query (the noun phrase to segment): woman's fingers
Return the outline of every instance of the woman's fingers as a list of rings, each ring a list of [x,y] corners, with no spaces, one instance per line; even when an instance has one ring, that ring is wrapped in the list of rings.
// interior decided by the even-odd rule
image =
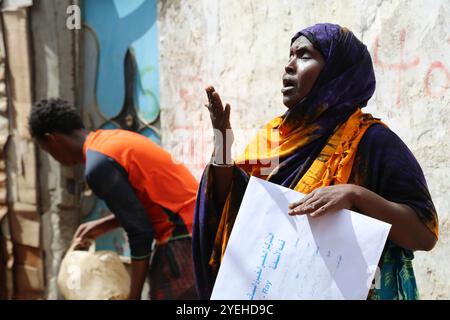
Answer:
[[[205,90],[207,94],[209,107],[211,109],[216,109],[219,105],[222,106],[220,98],[218,94],[212,86],[210,86],[205,89]]]
[[[208,105],[204,105],[206,106],[211,110],[216,113],[219,111],[223,112],[224,110],[222,102],[220,96],[215,90],[213,86],[208,86],[205,90],[207,94],[208,100]]]
[[[210,86],[205,88],[208,98],[208,104],[204,106],[209,110],[212,123],[214,129],[217,129],[224,133],[226,129],[231,129],[230,120],[230,112],[231,108],[229,104],[226,104],[224,108],[221,98],[219,94],[215,91],[214,87]]]
[[[323,205],[322,206],[315,210],[311,213],[310,214],[311,217],[318,217],[322,216],[326,214],[332,209],[332,205],[329,203],[327,203]]]
[[[220,97],[213,87],[211,86],[210,86],[206,88],[205,89],[208,99],[208,104],[204,104],[209,110],[211,113],[215,114],[219,113],[216,111],[221,111],[223,110],[222,103]]]
[[[310,214],[314,212],[319,208],[326,204],[323,200],[324,199],[316,198],[311,198],[306,202],[292,209],[287,212],[291,215],[292,215]]]
[[[214,91],[212,95],[213,97],[213,105],[216,110],[219,111],[223,112],[224,109],[223,106],[220,96],[217,92]]]
[[[315,196],[315,191],[317,190],[314,190],[303,198],[290,204],[289,204],[288,208],[291,209],[292,209],[301,205],[307,201],[311,199]]]
[[[227,103],[225,107],[224,114],[224,121],[229,121],[230,117],[230,105]]]
[[[207,92],[208,102],[208,109],[211,109],[213,105],[213,93],[215,90],[212,86],[208,86],[210,87],[205,88],[206,94]]]
[[[214,92],[215,90],[215,88],[211,85],[205,88],[205,89],[208,94]]]
[[[304,203],[307,199],[306,197],[305,197],[300,200],[294,202],[288,205],[289,210],[290,209],[293,209],[299,206]]]
[[[289,205],[288,215],[308,214],[312,217],[318,217],[330,213],[336,212],[342,209],[349,209],[353,206],[350,198],[351,194],[351,189],[346,185],[337,185],[333,186],[329,186],[320,188],[313,191],[302,199],[294,202]]]

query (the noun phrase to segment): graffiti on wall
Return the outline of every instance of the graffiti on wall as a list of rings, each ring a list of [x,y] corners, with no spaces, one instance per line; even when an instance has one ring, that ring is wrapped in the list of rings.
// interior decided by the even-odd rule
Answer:
[[[407,38],[407,33],[404,28],[399,33],[400,47],[398,61],[394,62],[385,62],[390,61],[390,57],[381,57],[379,52],[380,44],[380,40],[378,36],[375,38],[373,54],[375,66],[383,70],[390,70],[397,73],[396,94],[396,98],[395,103],[396,107],[400,108],[402,104],[401,94],[403,86],[404,74],[408,71],[414,71],[416,67],[423,63],[418,55],[408,60],[405,59],[405,45]],[[443,61],[436,60],[429,63],[427,70],[423,78],[423,84],[424,92],[426,97],[437,97],[445,95],[450,86],[450,73]],[[450,46],[450,39],[448,39],[445,44]]]

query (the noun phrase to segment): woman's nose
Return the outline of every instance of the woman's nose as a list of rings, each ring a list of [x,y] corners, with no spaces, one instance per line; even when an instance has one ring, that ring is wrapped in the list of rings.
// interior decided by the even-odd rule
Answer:
[[[291,74],[295,72],[294,59],[290,59],[286,65],[285,66],[285,72],[289,74]]]

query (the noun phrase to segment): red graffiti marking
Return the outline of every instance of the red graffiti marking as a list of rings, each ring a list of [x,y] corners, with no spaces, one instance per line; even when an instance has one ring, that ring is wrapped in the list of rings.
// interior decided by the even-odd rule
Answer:
[[[450,73],[441,61],[436,61],[431,64],[426,74],[424,83],[425,87],[425,91],[426,95],[435,97],[443,95],[445,91],[449,88],[450,80]],[[439,71],[443,72],[446,77],[446,82],[444,86],[443,86],[441,90],[433,92],[430,87],[430,81],[433,74],[435,70],[439,70]]]
[[[181,124],[175,121],[172,127],[173,134],[182,136],[184,140],[180,140],[179,148],[180,148],[179,152],[186,164],[192,168],[197,170],[202,169],[205,167],[208,160],[203,158],[210,146],[206,140],[206,130],[198,122],[197,125],[189,124]],[[180,118],[187,118],[187,114],[192,113],[192,106],[198,105],[198,94],[192,90],[197,90],[199,86],[204,85],[203,79],[199,76],[193,76],[188,79],[190,84],[189,88],[182,88],[178,91],[182,101],[181,110],[177,111]],[[202,112],[207,112],[206,108],[200,108],[194,111],[196,114]],[[210,133],[209,129],[207,133]]]
[[[183,113],[187,113],[189,109],[189,105],[192,105],[192,100],[196,98],[196,95],[192,92],[193,84],[195,83],[199,84],[203,84],[203,79],[199,76],[193,76],[189,78],[189,82],[191,86],[189,88],[191,89],[181,88],[179,91],[180,97],[182,98],[183,104],[181,112]]]
[[[418,66],[420,62],[420,57],[415,57],[411,62],[405,62],[404,51],[405,47],[406,33],[404,29],[400,31],[400,62],[391,64],[381,61],[379,55],[379,37],[376,37],[374,44],[374,64],[382,69],[390,69],[398,71],[397,84],[397,91],[396,104],[399,108],[401,104],[401,93],[403,73],[407,70]],[[424,90],[426,96],[433,97],[442,96],[450,86],[450,73],[442,61],[435,61],[429,66],[424,79]],[[432,90],[432,86],[431,81],[433,77],[438,72],[445,74],[446,80],[445,85],[442,85],[440,90]],[[446,43],[450,44],[450,38],[448,38]],[[433,87],[437,87],[435,83]]]
[[[374,64],[379,67],[383,69],[392,69],[398,71],[397,84],[397,93],[396,104],[399,108],[401,104],[401,90],[402,84],[403,74],[406,70],[411,69],[417,66],[420,62],[420,57],[415,57],[411,62],[405,62],[404,51],[405,47],[406,33],[403,28],[400,32],[400,62],[391,64],[382,62],[379,57],[378,49],[379,47],[379,37],[376,37],[374,47]]]

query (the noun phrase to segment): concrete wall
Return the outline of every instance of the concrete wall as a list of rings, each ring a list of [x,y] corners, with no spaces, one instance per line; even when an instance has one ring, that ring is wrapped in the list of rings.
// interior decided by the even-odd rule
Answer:
[[[60,97],[76,105],[77,85],[77,32],[66,28],[67,7],[78,2],[71,0],[41,0],[34,2],[30,9],[31,39],[33,46],[34,76],[34,95],[36,100],[49,97]],[[58,299],[62,297],[58,292],[56,281],[61,261],[72,239],[74,233],[81,220],[79,213],[81,184],[83,179],[79,171],[83,168],[74,169],[62,166],[58,163],[47,153],[38,148],[40,197],[42,217],[42,247],[45,252],[46,299]]]
[[[427,299],[450,299],[450,272],[448,266],[450,255],[449,233],[450,193],[450,143],[448,138],[450,131],[449,87],[450,81],[449,67],[450,37],[448,26],[445,22],[450,16],[450,4],[447,0],[417,1],[351,0],[347,1],[244,0],[195,1],[167,0],[158,2],[158,19],[160,34],[161,114],[163,146],[188,165],[198,178],[212,151],[212,138],[209,116],[203,105],[207,102],[203,87],[212,83],[226,102],[231,104],[231,120],[236,136],[234,154],[240,152],[256,129],[271,118],[284,112],[280,91],[283,68],[287,60],[291,35],[300,29],[318,22],[333,22],[349,27],[369,48],[374,61],[377,80],[377,89],[366,110],[383,119],[408,145],[423,168],[440,220],[440,240],[432,252],[416,252],[415,267],[421,297]]]
[[[32,51],[29,36],[29,14],[27,8],[20,6],[16,8],[12,6],[2,7],[2,27],[6,56],[6,75],[8,127],[8,138],[5,147],[7,198],[8,209],[7,216],[12,245],[13,260],[12,269],[14,289],[13,299],[38,299],[43,297],[45,288],[44,277],[43,252],[41,245],[41,218],[39,210],[37,167],[36,148],[27,130],[27,116],[30,112],[33,99],[32,84]]]
[[[12,264],[13,260],[12,255],[12,245],[9,227],[9,222],[7,218],[8,208],[8,196],[7,192],[8,186],[6,164],[6,154],[5,146],[8,138],[9,132],[8,106],[6,84],[6,53],[3,38],[3,28],[0,23],[0,300],[11,298],[13,285],[12,282]]]

